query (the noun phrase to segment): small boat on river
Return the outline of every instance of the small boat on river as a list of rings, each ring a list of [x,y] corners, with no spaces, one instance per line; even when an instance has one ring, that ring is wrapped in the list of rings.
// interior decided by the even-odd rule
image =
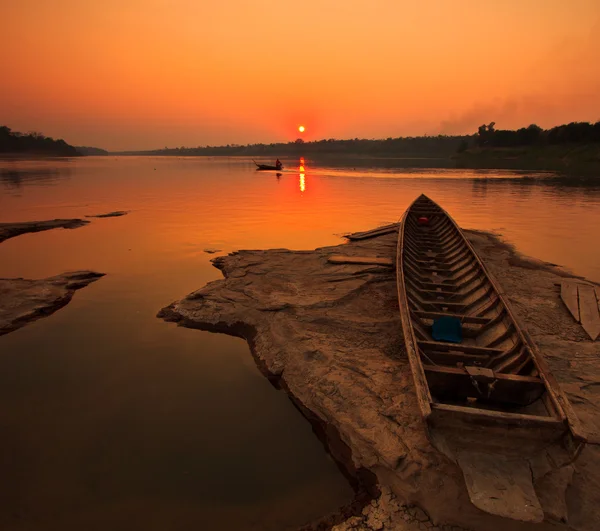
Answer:
[[[568,401],[528,334],[521,328],[498,284],[484,265],[459,227],[446,211],[422,194],[409,207],[402,218],[398,239],[396,264],[398,297],[406,349],[414,381],[419,406],[431,443],[460,466],[472,503],[483,511],[521,521],[541,522],[544,514],[532,484],[531,461],[547,454],[552,456],[550,462],[558,468],[573,461],[581,450],[585,437]]]
[[[279,171],[284,168],[283,167],[282,165],[272,165],[260,164],[255,161],[252,161],[256,164],[257,168],[256,167],[257,171],[271,170],[274,171]]]

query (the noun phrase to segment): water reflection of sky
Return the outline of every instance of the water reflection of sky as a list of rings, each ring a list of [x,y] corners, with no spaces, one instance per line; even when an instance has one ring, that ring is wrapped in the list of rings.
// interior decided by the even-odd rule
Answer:
[[[413,198],[424,192],[440,203],[462,226],[499,231],[524,252],[555,263],[560,263],[582,274],[600,279],[600,256],[588,244],[598,238],[597,229],[600,224],[600,178],[565,176],[549,172],[436,169],[377,168],[378,160],[367,167],[355,169],[324,167],[311,160],[298,158],[284,160],[284,171],[257,173],[251,160],[239,157],[91,157],[61,162],[0,163],[5,186],[0,188],[0,199],[3,194],[0,221],[26,221],[32,219],[78,216],[119,209],[139,211],[135,218],[145,215],[148,235],[156,227],[178,225],[178,231],[165,246],[171,248],[180,242],[215,240],[220,248],[229,244],[232,248],[263,247],[309,248],[335,242],[332,235],[397,220]]]
[[[0,168],[0,181],[10,192],[19,193],[24,186],[49,186],[55,184],[59,180],[68,178],[70,171],[69,169],[45,168],[34,169]]]

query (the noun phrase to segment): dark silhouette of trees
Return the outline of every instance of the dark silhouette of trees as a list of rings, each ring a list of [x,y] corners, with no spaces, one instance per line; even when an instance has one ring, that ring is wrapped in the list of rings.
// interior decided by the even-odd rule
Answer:
[[[31,132],[25,135],[18,132],[13,132],[8,126],[0,126],[0,153],[21,153],[40,154],[62,156],[79,156],[80,154],[75,147],[71,146],[61,139],[55,140],[38,132]]]
[[[128,154],[174,155],[239,156],[295,156],[300,153],[304,156],[337,156],[352,155],[370,157],[389,157],[410,158],[449,157],[455,153],[463,141],[467,142],[475,135],[450,136],[440,135],[434,136],[389,138],[378,140],[357,138],[344,140],[330,138],[316,141],[307,141],[299,139],[286,143],[256,144],[221,146],[203,146],[191,148],[182,147],[169,149],[140,152],[124,152]]]
[[[483,125],[479,126],[478,131],[477,144],[481,147],[490,144],[490,141],[496,132],[494,128],[496,122],[492,122],[488,125]]]
[[[85,146],[76,146],[77,151],[82,155],[89,156],[93,155],[95,156],[108,155],[109,153],[108,151],[100,148]]]
[[[600,142],[600,121],[593,124],[586,122],[574,122],[545,130],[535,124],[516,130],[495,130],[493,121],[489,126],[483,125],[478,128],[477,139],[477,145],[481,147],[499,147],[504,148],[556,144],[576,144]]]
[[[468,149],[469,145],[468,141],[465,139],[463,139],[459,145],[459,146],[457,149],[457,153],[462,153],[466,151]]]

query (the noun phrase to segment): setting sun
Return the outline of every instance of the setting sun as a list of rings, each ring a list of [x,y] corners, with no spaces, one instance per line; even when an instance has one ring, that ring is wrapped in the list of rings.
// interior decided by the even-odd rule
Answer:
[[[302,125],[301,125],[298,127],[298,131],[301,133],[303,133],[305,131],[305,127]]]

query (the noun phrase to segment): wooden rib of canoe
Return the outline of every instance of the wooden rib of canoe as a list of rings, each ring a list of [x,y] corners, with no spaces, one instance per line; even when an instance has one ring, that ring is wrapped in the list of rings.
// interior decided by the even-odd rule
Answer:
[[[572,461],[580,451],[585,438],[571,407],[529,336],[522,331],[500,289],[454,220],[438,204],[422,194],[412,203],[403,216],[399,232],[396,264],[398,295],[404,337],[421,413],[426,422],[429,437],[434,446],[455,461],[461,467],[472,503],[490,513],[523,521],[538,522],[543,519],[543,512],[532,485],[530,468],[525,461],[545,451],[559,452],[565,464]],[[462,338],[459,342],[437,341],[432,338],[432,324],[441,317],[454,317],[460,320]]]

